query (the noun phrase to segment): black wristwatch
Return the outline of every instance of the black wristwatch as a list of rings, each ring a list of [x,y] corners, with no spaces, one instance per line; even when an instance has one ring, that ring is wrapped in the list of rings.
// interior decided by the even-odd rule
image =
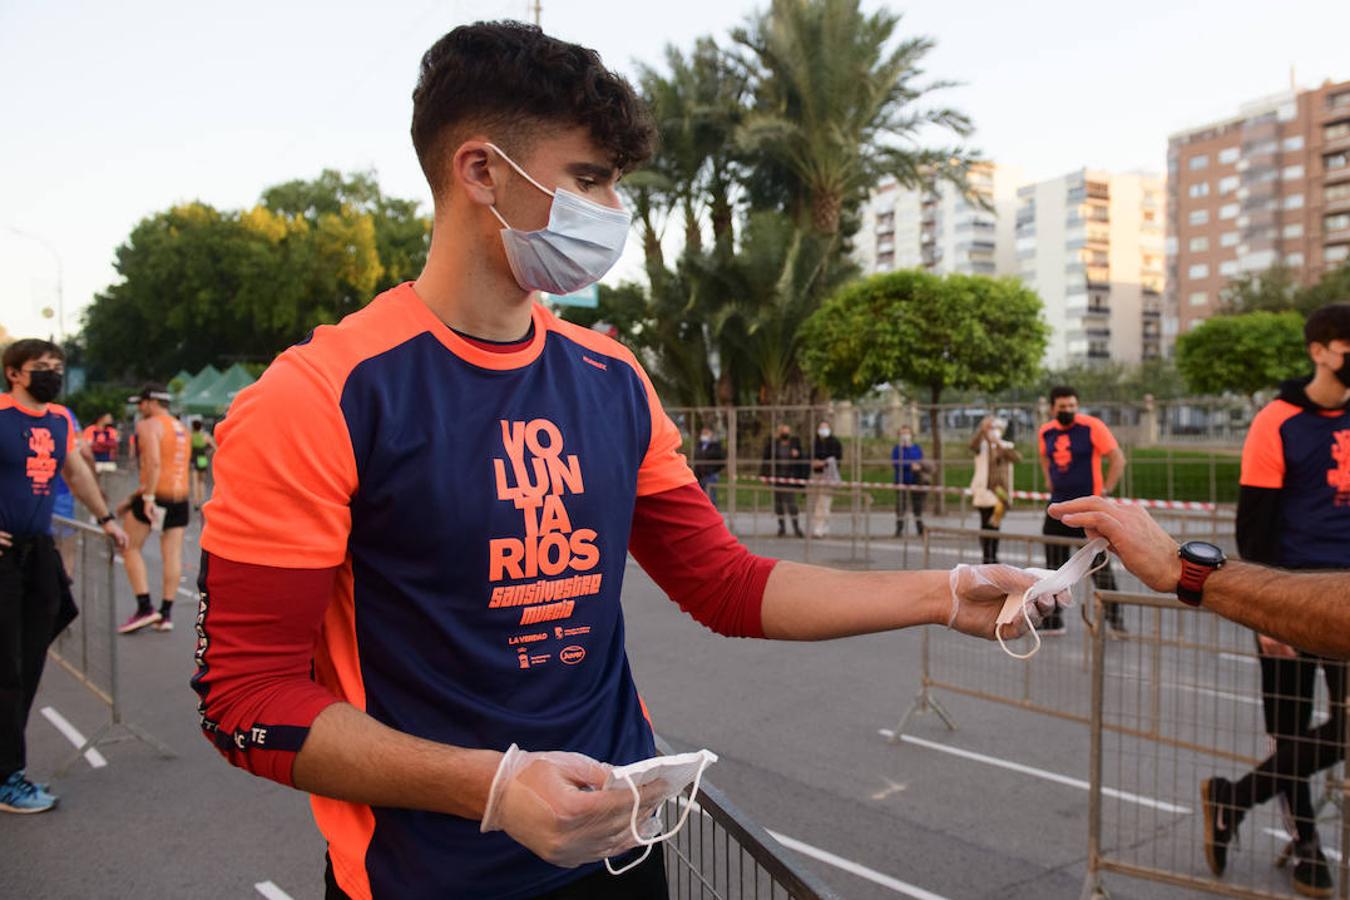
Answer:
[[[115,519],[115,515],[113,513],[109,513],[97,519],[97,523],[100,527]]]
[[[1215,545],[1204,541],[1188,541],[1180,546],[1178,554],[1182,564],[1182,574],[1176,589],[1178,599],[1189,605],[1197,607],[1201,605],[1203,586],[1208,577],[1227,562],[1226,557],[1222,549]]]

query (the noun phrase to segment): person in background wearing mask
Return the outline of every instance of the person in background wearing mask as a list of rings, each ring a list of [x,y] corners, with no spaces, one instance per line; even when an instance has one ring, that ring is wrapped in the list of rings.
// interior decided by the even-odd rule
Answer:
[[[1005,421],[988,415],[981,423],[970,443],[971,451],[976,454],[974,476],[971,485],[973,503],[980,515],[980,526],[982,531],[996,531],[1000,529],[1002,519],[1011,503],[1013,464],[1020,461],[1021,457],[1011,441],[1003,440]],[[997,538],[981,538],[982,559],[983,563],[997,563],[999,543]]]
[[[18,340],[4,350],[2,363],[7,392],[0,396],[0,811],[27,815],[53,809],[58,800],[45,786],[27,779],[26,724],[43,670],[49,644],[77,614],[68,579],[51,535],[55,480],[58,474],[66,479],[73,494],[97,517],[98,524],[120,549],[126,546],[126,537],[109,512],[92,470],[77,451],[77,430],[67,409],[53,402],[63,387],[64,355],[59,346],[41,339]]]
[[[833,434],[830,422],[822,421],[818,425],[812,445],[811,479],[815,493],[808,521],[814,538],[824,538],[829,531],[829,518],[832,501],[832,486],[842,481],[839,464],[843,454],[842,442]]]
[[[902,426],[898,432],[898,442],[893,448],[891,454],[895,484],[904,486],[907,490],[896,490],[896,518],[895,537],[901,537],[905,534],[906,506],[910,507],[915,520],[916,531],[921,537],[924,532],[923,514],[926,494],[921,488],[923,484],[923,450],[913,439],[913,430],[908,426]]]
[[[708,497],[713,506],[717,507],[716,486],[721,472],[725,466],[726,453],[722,443],[715,438],[711,428],[703,426],[693,450],[694,465],[693,470],[700,487]]]
[[[100,475],[117,471],[116,460],[120,436],[113,424],[113,416],[109,411],[99,415],[93,424],[86,428],[84,434],[85,441],[92,452],[95,472]]]
[[[1049,397],[1052,420],[1041,427],[1038,437],[1038,453],[1047,484],[1051,487],[1051,504],[1085,496],[1103,496],[1111,494],[1117,487],[1126,466],[1125,457],[1110,429],[1098,418],[1080,413],[1077,392],[1072,387],[1061,386],[1052,388]],[[1047,536],[1082,538],[1086,535],[1081,528],[1070,527],[1047,514],[1044,521],[1042,533]],[[1102,556],[1093,563],[1105,565],[1093,575],[1095,584],[1100,590],[1116,590],[1116,583],[1110,562]],[[1046,545],[1046,568],[1054,570],[1063,565],[1072,553],[1072,547]],[[1064,634],[1066,629],[1061,615],[1047,616],[1042,635]],[[1107,604],[1106,615],[1108,622],[1117,629],[1123,628],[1120,611],[1115,604]],[[1108,470],[1103,477],[1102,459],[1108,462]]]
[[[777,537],[786,536],[786,517],[790,517],[793,531],[796,537],[805,537],[798,520],[799,513],[797,495],[808,474],[803,461],[801,442],[792,432],[788,424],[780,423],[777,428],[777,435],[766,441],[762,453],[761,477],[767,478],[774,493],[774,512],[778,524]]]
[[[557,319],[536,292],[565,294],[595,283],[619,260],[631,224],[616,184],[651,154],[656,130],[630,85],[605,67],[596,53],[518,22],[494,22],[457,27],[426,51],[413,97],[412,141],[434,197],[434,223],[426,265],[416,281],[399,285],[281,354],[257,382],[240,392],[216,433],[215,490],[205,517],[195,678],[203,735],[234,765],[308,792],[328,849],[326,897],[434,897],[667,898],[660,851],[638,861],[633,830],[672,790],[659,779],[639,792],[604,786],[611,768],[652,758],[656,748],[625,650],[621,592],[629,553],[690,616],[722,635],[814,641],[935,622],[989,639],[1006,598],[1035,584],[1034,575],[1009,566],[971,566],[927,572],[842,571],[755,556],[732,536],[680,452],[683,442],[634,354],[607,336]],[[800,446],[788,433],[783,462],[800,465]],[[636,868],[611,876],[601,860]]]
[[[1319,308],[1308,317],[1303,334],[1315,369],[1312,376],[1283,383],[1277,398],[1263,408],[1253,420],[1244,443],[1236,526],[1238,547],[1243,559],[1291,570],[1350,570],[1350,302]],[[1227,847],[1247,811],[1278,794],[1293,821],[1292,874],[1295,890],[1308,896],[1331,896],[1334,885],[1320,841],[1308,777],[1342,761],[1346,691],[1346,664],[1299,650],[1258,632],[1265,728],[1276,744],[1274,754],[1235,783],[1219,776],[1204,782],[1207,859],[1216,876],[1225,870]],[[1330,717],[1315,728],[1312,723],[1315,688],[1319,669],[1326,680]]]

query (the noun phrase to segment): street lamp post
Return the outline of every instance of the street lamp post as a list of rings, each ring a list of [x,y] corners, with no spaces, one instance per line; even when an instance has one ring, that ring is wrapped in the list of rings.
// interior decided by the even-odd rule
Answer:
[[[63,288],[63,262],[60,254],[52,243],[39,235],[11,226],[7,229],[15,235],[29,239],[42,245],[54,258],[57,271],[57,331],[58,341],[64,343],[64,311]]]

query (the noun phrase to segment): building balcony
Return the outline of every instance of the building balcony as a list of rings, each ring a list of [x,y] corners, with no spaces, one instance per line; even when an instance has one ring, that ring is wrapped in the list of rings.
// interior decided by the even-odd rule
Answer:
[[[1329,245],[1350,242],[1350,228],[1344,228],[1333,231],[1329,231],[1323,234],[1323,243]]]
[[[1321,151],[1325,153],[1346,150],[1350,150],[1350,134],[1346,134],[1334,139],[1326,141],[1321,147]]]
[[[1324,199],[1323,207],[1325,212],[1350,211],[1350,193],[1348,195],[1336,198]]]
[[[1108,286],[1110,283],[1110,271],[1108,266],[1092,266],[1090,265],[1085,267],[1085,273],[1087,282],[1089,286]]]

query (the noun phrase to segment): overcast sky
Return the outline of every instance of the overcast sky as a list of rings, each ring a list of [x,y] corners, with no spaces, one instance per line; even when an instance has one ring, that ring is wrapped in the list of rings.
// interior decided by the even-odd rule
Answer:
[[[49,333],[40,310],[56,304],[57,259],[28,233],[49,243],[63,263],[67,330],[78,329],[80,309],[114,278],[113,251],[139,219],[175,203],[197,199],[224,208],[252,205],[266,185],[331,169],[375,169],[386,193],[430,201],[408,139],[411,91],[421,53],[446,29],[481,18],[525,17],[527,0],[419,0],[201,3],[0,0],[0,323],[16,336]],[[1343,0],[1191,0],[1144,0],[1110,5],[1054,0],[1021,4],[998,0],[916,0],[891,6],[904,12],[901,31],[938,40],[926,66],[933,77],[964,82],[944,99],[971,114],[978,129],[972,146],[1039,179],[1084,166],[1162,171],[1169,132],[1236,111],[1238,104],[1288,87],[1293,65],[1300,86],[1350,79],[1350,3]],[[610,65],[631,75],[636,60],[657,64],[667,42],[686,48],[701,34],[723,35],[761,3],[750,0],[682,0],[663,4],[543,0],[543,24],[551,33],[595,47]],[[615,275],[635,270],[630,257]]]

